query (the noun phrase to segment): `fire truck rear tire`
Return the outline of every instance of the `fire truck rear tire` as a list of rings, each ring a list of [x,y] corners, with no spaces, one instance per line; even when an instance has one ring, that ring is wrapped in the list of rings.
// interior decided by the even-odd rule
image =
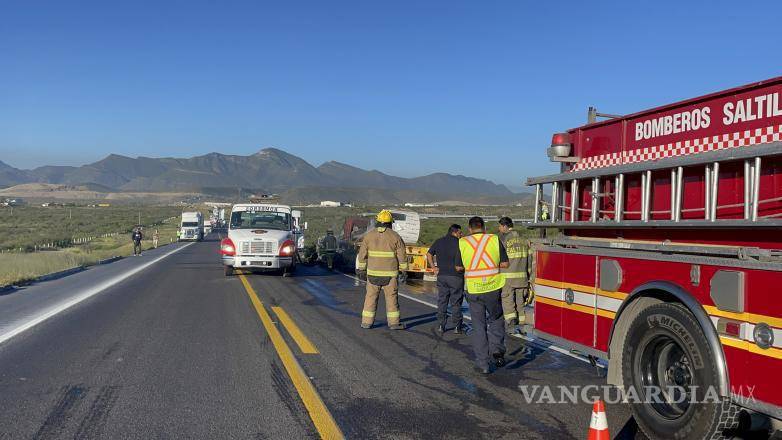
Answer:
[[[636,422],[650,439],[718,439],[725,438],[723,431],[735,429],[738,424],[738,408],[727,398],[715,398],[719,380],[716,362],[705,335],[692,314],[682,305],[675,303],[658,303],[643,309],[630,324],[623,349],[622,370],[625,390],[632,399],[634,393],[641,399],[631,405]],[[666,390],[670,387],[682,387],[687,389],[697,386],[695,401],[704,403],[649,403],[654,398],[648,391],[654,388]]]

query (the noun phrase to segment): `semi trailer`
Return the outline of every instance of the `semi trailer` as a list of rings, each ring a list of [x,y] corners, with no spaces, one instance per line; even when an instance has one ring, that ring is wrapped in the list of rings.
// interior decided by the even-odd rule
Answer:
[[[183,212],[181,216],[181,222],[180,227],[179,240],[196,241],[201,241],[204,236],[204,224],[202,212]]]

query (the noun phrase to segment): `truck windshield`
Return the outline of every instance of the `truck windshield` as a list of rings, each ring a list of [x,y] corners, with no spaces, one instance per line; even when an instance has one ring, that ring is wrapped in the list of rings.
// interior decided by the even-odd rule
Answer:
[[[290,214],[283,212],[253,212],[240,211],[231,213],[230,229],[254,229],[259,228],[281,230],[290,230]]]
[[[182,227],[196,227],[198,226],[198,222],[182,222]]]

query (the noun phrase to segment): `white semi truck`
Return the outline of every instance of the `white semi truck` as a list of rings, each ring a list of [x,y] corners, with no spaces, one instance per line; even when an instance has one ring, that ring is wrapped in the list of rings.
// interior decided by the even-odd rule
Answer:
[[[200,241],[204,238],[204,224],[202,212],[182,212],[179,239],[179,240]]]
[[[298,250],[302,243],[304,225],[301,224],[301,212],[286,205],[264,203],[234,204],[228,224],[228,236],[221,241],[220,249],[226,277],[232,275],[235,269],[254,271],[281,271],[284,276],[290,276],[295,268]]]

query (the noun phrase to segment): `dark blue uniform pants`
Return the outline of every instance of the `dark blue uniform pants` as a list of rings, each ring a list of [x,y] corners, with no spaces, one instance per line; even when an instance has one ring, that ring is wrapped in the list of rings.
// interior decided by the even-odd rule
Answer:
[[[504,342],[505,333],[501,299],[501,289],[496,291],[479,294],[466,294],[472,321],[472,343],[475,354],[475,360],[477,368],[487,368],[493,354],[504,354],[506,350]]]
[[[437,277],[438,299],[438,305],[437,320],[444,328],[447,321],[447,311],[450,304],[451,312],[452,322],[457,329],[461,326],[463,319],[461,308],[464,294],[464,279],[460,276],[441,276]]]

